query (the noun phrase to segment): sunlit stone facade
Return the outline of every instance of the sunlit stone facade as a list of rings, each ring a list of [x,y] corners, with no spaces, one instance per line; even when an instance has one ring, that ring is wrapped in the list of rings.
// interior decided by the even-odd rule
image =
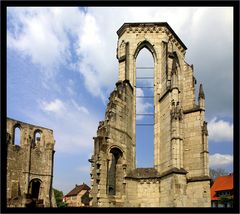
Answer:
[[[185,62],[186,47],[167,23],[124,23],[118,32],[117,58],[119,62],[119,80],[114,91],[110,95],[105,115],[105,119],[99,123],[97,135],[94,139],[94,153],[90,161],[92,166],[91,170],[92,190],[91,188],[92,205],[99,207],[210,207],[210,186],[208,156],[207,124],[205,120],[205,95],[201,84],[199,89],[197,102],[195,96],[195,81],[193,66]],[[143,48],[147,48],[152,54],[154,61],[154,168],[136,168],[136,59],[139,52]]]

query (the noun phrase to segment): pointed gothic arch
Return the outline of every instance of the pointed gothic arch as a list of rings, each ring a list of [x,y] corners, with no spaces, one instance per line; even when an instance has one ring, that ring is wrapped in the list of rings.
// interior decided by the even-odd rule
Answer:
[[[148,49],[152,55],[154,60],[154,64],[157,60],[157,55],[153,45],[147,40],[144,40],[140,42],[137,45],[137,47],[134,53],[134,59],[136,60],[137,57],[140,51],[144,48]]]
[[[150,43],[145,44],[145,42],[139,45],[139,51],[136,58],[136,97],[135,95],[136,103],[136,167],[153,167],[154,147],[154,86],[154,54],[147,47]]]

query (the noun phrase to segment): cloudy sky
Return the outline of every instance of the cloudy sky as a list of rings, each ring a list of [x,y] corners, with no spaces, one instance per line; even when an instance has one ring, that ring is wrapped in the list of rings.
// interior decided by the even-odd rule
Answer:
[[[187,47],[186,62],[194,65],[194,72],[197,79],[196,91],[203,82],[206,100],[206,119],[208,123],[209,137],[210,167],[215,168],[225,168],[228,172],[232,171],[233,153],[233,9],[225,7],[210,8],[202,7],[153,7],[123,7],[108,7],[88,7],[46,8],[42,7],[26,8],[20,8],[8,7],[7,12],[7,116],[22,121],[53,129],[55,140],[54,187],[62,190],[65,194],[77,184],[84,182],[90,185],[89,171],[90,165],[88,161],[93,149],[93,138],[96,134],[98,122],[104,119],[104,114],[109,95],[114,88],[118,75],[118,63],[116,57],[117,36],[116,32],[124,22],[167,22],[181,39]],[[137,157],[138,167],[152,166],[153,146],[139,143],[137,147]],[[142,64],[151,66],[151,56],[143,51],[138,55]],[[151,101],[143,103],[139,102],[139,112],[151,112]],[[147,92],[139,90],[139,95]],[[138,118],[139,122],[144,118]]]

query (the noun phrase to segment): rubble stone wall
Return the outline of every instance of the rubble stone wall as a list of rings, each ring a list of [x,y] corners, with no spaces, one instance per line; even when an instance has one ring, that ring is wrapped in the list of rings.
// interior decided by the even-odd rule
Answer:
[[[13,119],[7,118],[7,194],[8,206],[25,207],[29,200],[31,200],[31,188],[39,188],[35,186],[31,187],[35,181],[40,183],[39,192],[37,200],[41,202],[44,207],[50,207],[55,205],[52,201],[53,194],[52,190],[53,170],[54,146],[55,142],[53,136],[53,131],[49,129],[29,124],[19,121]],[[20,145],[15,145],[15,129],[17,126],[20,130]],[[39,132],[39,136],[35,134]]]

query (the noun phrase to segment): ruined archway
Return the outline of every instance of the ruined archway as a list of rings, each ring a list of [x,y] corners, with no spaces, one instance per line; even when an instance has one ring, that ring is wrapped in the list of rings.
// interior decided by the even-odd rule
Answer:
[[[29,184],[29,192],[31,195],[31,196],[34,200],[38,200],[39,199],[40,189],[42,181],[40,179],[36,178],[34,179],[32,179]]]
[[[36,129],[34,132],[33,136],[32,145],[33,149],[36,145],[39,145],[41,141],[43,136],[42,135],[42,131],[40,129]]]
[[[108,181],[107,190],[109,195],[115,195],[116,193],[117,188],[120,188],[118,187],[117,186],[117,182],[116,182],[118,177],[121,170],[121,164],[119,164],[120,160],[120,159],[123,155],[121,150],[119,148],[115,147],[113,147],[110,151],[110,158],[108,170]]]
[[[41,140],[42,135],[42,131],[38,129],[34,132],[34,141],[36,144],[40,142]]]

